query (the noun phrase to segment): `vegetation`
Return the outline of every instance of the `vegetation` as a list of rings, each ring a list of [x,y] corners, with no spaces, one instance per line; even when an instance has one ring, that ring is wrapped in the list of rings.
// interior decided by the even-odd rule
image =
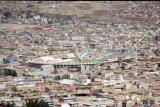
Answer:
[[[27,100],[26,101],[26,107],[49,107],[48,103],[43,100],[33,99],[29,99]]]
[[[48,24],[53,24],[53,21],[52,20],[48,20]]]
[[[16,71],[6,71],[5,70],[4,75],[10,75],[14,77],[17,77],[17,75]]]
[[[32,49],[30,50],[32,51],[39,51],[35,48],[34,48]]]
[[[27,10],[26,14],[26,18],[33,18],[32,13],[32,11],[31,10]]]
[[[50,92],[50,89],[49,88],[45,88],[45,92],[48,93]]]
[[[17,73],[15,72],[13,72],[12,76],[17,77]]]
[[[3,15],[7,18],[11,17],[12,15],[13,14],[9,11],[5,11]]]
[[[12,103],[8,102],[6,103],[8,104],[2,104],[3,107],[16,107],[14,102],[12,100]]]
[[[48,20],[48,24],[53,24],[56,23],[54,24],[58,23],[62,25],[69,25],[69,21],[67,21],[60,19],[55,19],[51,20]]]
[[[12,91],[16,92],[17,90],[16,86],[13,86],[12,89]]]
[[[2,31],[0,31],[0,35],[6,35],[6,32]]]
[[[99,77],[101,75],[103,74],[100,72],[98,72]]]
[[[0,46],[0,50],[8,50],[13,51],[17,49],[15,48],[7,48],[9,47]]]
[[[33,42],[39,45],[43,44],[44,42],[44,38],[38,38]]]

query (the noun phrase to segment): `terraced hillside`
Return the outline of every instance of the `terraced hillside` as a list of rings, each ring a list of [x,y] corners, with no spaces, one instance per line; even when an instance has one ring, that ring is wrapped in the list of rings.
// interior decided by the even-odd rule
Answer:
[[[160,2],[154,1],[0,1],[0,6],[1,4],[0,11],[2,17],[4,13],[6,10],[12,11],[12,16],[13,14],[14,18],[23,16],[30,10],[31,13],[35,15],[39,14],[46,17],[52,18],[57,17],[55,18],[65,17],[71,20],[76,18],[82,20],[91,20],[95,22],[99,22],[106,23],[110,22],[119,23],[127,23],[133,25],[138,23],[148,29],[147,27],[154,26],[159,27],[160,23],[159,18],[160,20]]]

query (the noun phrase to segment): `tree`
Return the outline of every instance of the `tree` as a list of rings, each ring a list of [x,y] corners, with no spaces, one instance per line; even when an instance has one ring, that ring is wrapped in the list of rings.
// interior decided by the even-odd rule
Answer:
[[[26,13],[26,18],[33,18],[32,14],[32,10],[27,10]]]
[[[5,11],[3,15],[7,18],[11,17],[12,15],[13,14],[9,11]]]
[[[93,76],[91,80],[92,82],[95,81],[95,77]]]
[[[16,107],[14,102],[12,100],[12,103],[8,102],[6,107]]]
[[[16,86],[13,86],[12,89],[12,91],[16,92],[17,90]]]
[[[99,77],[102,73],[100,72],[98,72]]]
[[[41,77],[44,79],[44,83],[46,83],[46,77],[45,76]]]
[[[123,70],[125,70],[125,65],[122,65],[121,68]]]
[[[44,43],[44,38],[37,38],[34,42],[35,44],[42,45],[40,44]]]
[[[26,107],[49,107],[48,103],[43,100],[33,99],[27,99],[26,102]]]
[[[12,76],[17,77],[17,75],[16,71],[13,71],[13,72]]]
[[[46,93],[49,93],[50,91],[50,89],[46,87],[45,90]]]
[[[53,24],[53,21],[52,20],[48,20],[48,24]]]
[[[48,103],[43,100],[39,101],[38,107],[49,107]]]

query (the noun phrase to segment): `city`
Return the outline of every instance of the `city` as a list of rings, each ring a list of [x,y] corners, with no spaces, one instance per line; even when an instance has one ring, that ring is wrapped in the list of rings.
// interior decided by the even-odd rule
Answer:
[[[0,107],[160,107],[160,1],[0,1]]]

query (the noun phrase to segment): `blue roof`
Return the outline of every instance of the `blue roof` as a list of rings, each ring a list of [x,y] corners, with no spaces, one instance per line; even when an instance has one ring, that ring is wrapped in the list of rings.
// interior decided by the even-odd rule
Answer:
[[[101,49],[103,50],[94,49],[92,50],[88,51],[90,50],[88,50],[80,54],[79,59],[82,61],[84,61],[86,57],[91,56],[93,56],[93,59],[91,60],[100,61],[98,60],[103,60],[104,57],[107,56],[113,55],[115,53],[113,51],[107,50]],[[98,55],[94,55],[96,51],[100,52],[100,55],[96,56]]]

